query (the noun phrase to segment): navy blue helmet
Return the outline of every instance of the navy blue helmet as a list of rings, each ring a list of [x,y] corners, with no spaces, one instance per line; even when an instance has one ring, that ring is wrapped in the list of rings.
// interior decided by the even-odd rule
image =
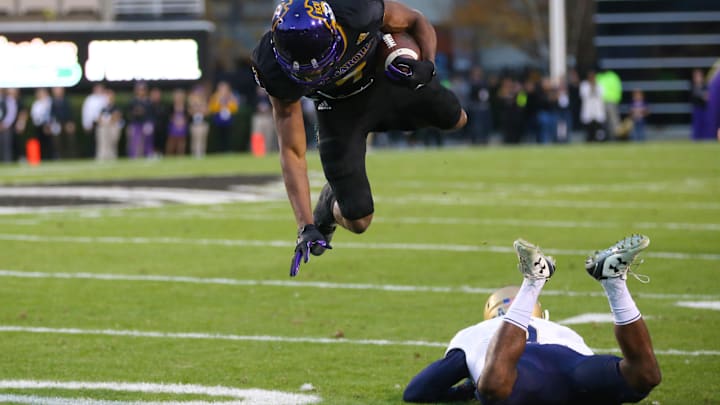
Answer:
[[[284,0],[278,5],[272,20],[272,43],[275,56],[282,69],[295,81],[301,84],[310,86],[321,84],[331,76],[345,46],[333,12],[329,4],[324,1],[296,0]]]

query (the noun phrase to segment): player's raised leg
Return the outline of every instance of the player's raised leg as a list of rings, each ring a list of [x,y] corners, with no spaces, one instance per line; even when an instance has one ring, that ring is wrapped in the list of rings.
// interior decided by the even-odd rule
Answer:
[[[649,245],[650,239],[643,235],[631,235],[619,241],[605,250],[597,252],[586,259],[585,267],[591,276],[600,281],[606,293],[615,322],[615,335],[624,358],[619,363],[619,370],[629,386],[640,393],[648,393],[661,382],[661,373],[654,353],[650,336],[644,320],[627,287],[626,281],[628,271],[639,253]]]
[[[372,222],[374,210],[374,205],[370,186],[365,167],[365,133],[360,130],[355,130],[347,137],[327,135],[324,139],[321,135],[319,147],[324,172],[328,182],[323,188],[313,212],[314,221],[319,230],[327,238],[332,238],[337,225],[357,234],[365,232]],[[321,125],[325,123],[324,114],[319,114]],[[327,134],[334,134],[340,131],[332,127],[334,131],[328,130]]]
[[[543,254],[538,247],[524,240],[518,240],[513,244],[519,259],[519,270],[524,275],[524,280],[507,313],[501,326],[496,333],[488,348],[484,369],[477,384],[478,390],[487,400],[494,401],[507,399],[512,392],[513,387],[518,375],[517,364],[525,349],[527,337],[527,331],[536,302],[545,283],[555,273],[555,266],[554,259]]]

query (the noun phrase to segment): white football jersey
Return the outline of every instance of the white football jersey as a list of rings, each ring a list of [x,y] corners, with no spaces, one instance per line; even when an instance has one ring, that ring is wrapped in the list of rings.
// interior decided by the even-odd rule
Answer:
[[[459,331],[450,342],[446,353],[453,349],[460,349],[465,352],[467,365],[474,381],[478,381],[484,367],[488,346],[504,320],[501,316],[477,324]],[[585,343],[582,337],[569,328],[551,321],[533,317],[528,327],[528,341],[544,344],[555,344],[565,346],[583,355],[593,355],[592,351]]]

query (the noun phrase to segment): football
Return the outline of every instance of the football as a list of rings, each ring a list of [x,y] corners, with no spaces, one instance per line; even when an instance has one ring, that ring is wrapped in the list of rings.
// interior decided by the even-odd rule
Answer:
[[[421,59],[421,53],[419,45],[416,42],[413,37],[406,33],[402,32],[400,33],[387,33],[382,36],[382,40],[378,47],[379,62],[382,63],[385,70],[395,59],[400,56],[417,60]]]

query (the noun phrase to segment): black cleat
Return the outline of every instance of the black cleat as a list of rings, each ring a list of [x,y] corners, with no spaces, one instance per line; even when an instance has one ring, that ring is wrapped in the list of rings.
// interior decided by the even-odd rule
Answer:
[[[336,201],[331,187],[326,183],[323,187],[320,194],[315,208],[313,212],[313,219],[316,226],[320,233],[322,233],[327,243],[330,243],[336,229],[336,224],[333,212],[333,208],[335,201]],[[316,245],[311,248],[311,252],[315,255],[321,255],[326,250],[322,246]]]

